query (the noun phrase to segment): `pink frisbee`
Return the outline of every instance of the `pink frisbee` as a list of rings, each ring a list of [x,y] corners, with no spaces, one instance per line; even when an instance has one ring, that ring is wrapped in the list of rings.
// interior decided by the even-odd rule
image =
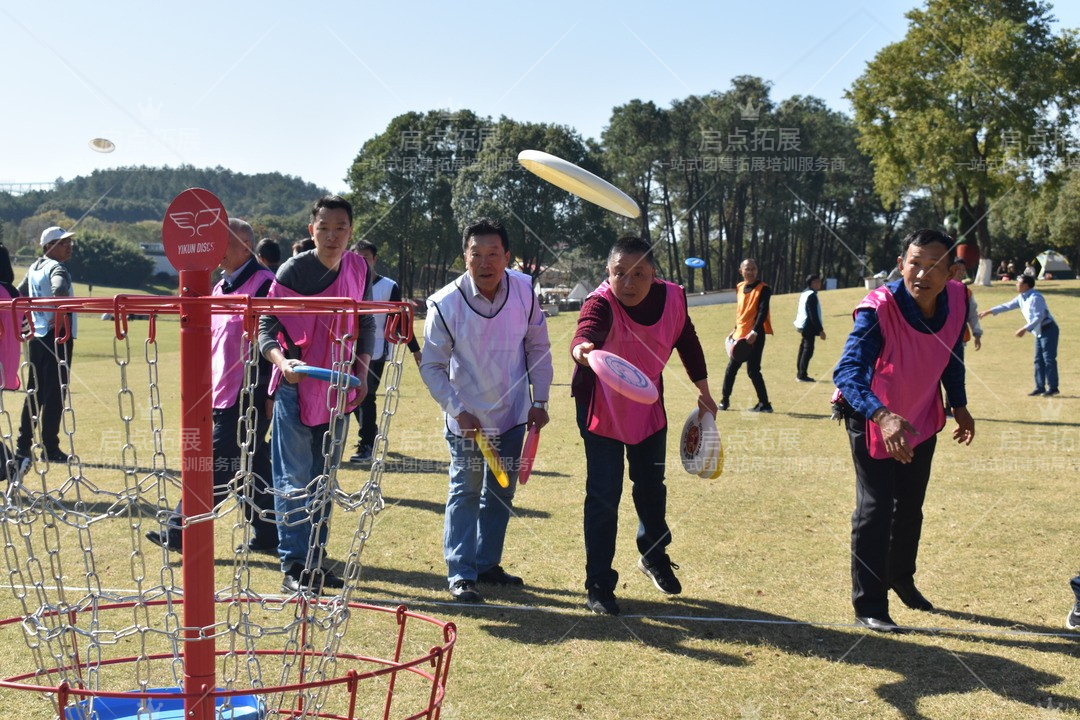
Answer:
[[[631,400],[644,404],[652,404],[658,400],[658,391],[655,385],[642,371],[626,360],[612,353],[602,350],[593,350],[587,354],[588,363],[599,379],[615,391]]]
[[[521,485],[526,484],[531,474],[539,441],[540,432],[538,426],[534,425],[530,428],[525,440],[520,461],[518,480]]]

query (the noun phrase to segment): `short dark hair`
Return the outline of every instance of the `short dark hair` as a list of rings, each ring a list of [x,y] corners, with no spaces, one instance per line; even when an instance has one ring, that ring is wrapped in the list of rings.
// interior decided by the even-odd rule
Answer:
[[[1034,288],[1036,283],[1036,277],[1028,274],[1020,274],[1017,279],[1022,281],[1031,288]]]
[[[312,207],[309,222],[314,223],[320,209],[344,209],[347,213],[350,226],[353,222],[353,210],[351,205],[348,201],[341,197],[336,195],[327,195],[318,199]]]
[[[270,263],[278,263],[281,259],[281,249],[279,244],[274,240],[267,237],[260,240],[256,247],[256,255]]]
[[[812,284],[815,280],[820,280],[820,275],[816,274],[810,274],[806,276],[805,283],[807,288],[810,288]]]
[[[373,257],[377,257],[378,253],[378,249],[377,245],[370,241],[361,239],[357,242],[353,248],[354,252],[359,252],[365,250],[369,251]]]
[[[626,236],[616,241],[612,246],[608,255],[607,261],[609,265],[616,255],[634,255],[638,254],[643,255],[644,259],[654,268],[656,268],[656,262],[652,247],[649,243],[638,237],[634,236]]]
[[[947,249],[949,260],[948,264],[950,267],[955,256],[955,244],[952,238],[940,231],[928,228],[924,228],[915,231],[906,236],[902,243],[901,256],[905,256],[910,246],[923,247],[935,243],[940,243]]]
[[[463,253],[467,248],[470,238],[477,236],[492,234],[496,234],[500,237],[504,251],[509,252],[509,238],[506,228],[497,220],[485,217],[482,217],[467,226],[463,232],[462,245]]]
[[[315,249],[316,245],[314,239],[309,237],[292,242],[292,253],[295,255],[299,253]]]

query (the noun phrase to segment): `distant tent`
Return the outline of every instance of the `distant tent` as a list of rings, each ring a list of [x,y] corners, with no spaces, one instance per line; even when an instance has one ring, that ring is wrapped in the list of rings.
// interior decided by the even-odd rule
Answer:
[[[588,296],[591,291],[591,289],[582,282],[579,281],[567,296],[567,299],[576,300],[583,300]]]
[[[1044,279],[1048,273],[1056,280],[1061,279],[1075,279],[1076,275],[1069,265],[1065,258],[1059,253],[1055,251],[1047,249],[1037,256],[1041,269],[1038,279]]]

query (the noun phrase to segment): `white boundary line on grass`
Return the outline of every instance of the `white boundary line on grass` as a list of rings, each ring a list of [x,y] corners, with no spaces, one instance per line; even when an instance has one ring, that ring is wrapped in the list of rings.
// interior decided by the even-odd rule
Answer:
[[[619,614],[619,619],[639,619],[667,621],[810,627],[868,630],[857,623],[832,623],[794,620],[777,620],[684,615]],[[527,612],[547,612],[570,616],[580,616],[586,611],[534,606],[481,603],[476,604],[413,598],[382,599],[353,597],[350,601],[376,605],[404,605],[412,610],[416,605],[499,611],[512,610]],[[935,635],[939,634],[1015,636],[1024,637],[1050,637],[1080,639],[1078,632],[1043,632],[989,628],[961,628],[901,625],[901,629],[909,633]],[[139,597],[136,592],[128,589],[102,589],[103,593],[118,595],[119,602]],[[5,590],[28,589],[4,583],[0,588]],[[267,594],[261,597],[277,600],[287,596],[277,594]],[[77,592],[85,588],[64,586],[64,591]],[[54,585],[44,589],[58,590]],[[182,596],[183,592],[176,592],[172,595]]]

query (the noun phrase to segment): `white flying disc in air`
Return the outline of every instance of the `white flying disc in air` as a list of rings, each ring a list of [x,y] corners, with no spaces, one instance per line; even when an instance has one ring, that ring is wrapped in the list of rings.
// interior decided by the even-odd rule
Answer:
[[[611,211],[630,218],[638,218],[642,212],[634,200],[609,182],[570,162],[545,152],[534,150],[522,150],[518,156],[518,161],[523,167],[539,177],[585,200]]]
[[[115,144],[110,140],[103,138],[95,138],[89,141],[89,147],[97,152],[104,153],[112,153],[115,149]]]

